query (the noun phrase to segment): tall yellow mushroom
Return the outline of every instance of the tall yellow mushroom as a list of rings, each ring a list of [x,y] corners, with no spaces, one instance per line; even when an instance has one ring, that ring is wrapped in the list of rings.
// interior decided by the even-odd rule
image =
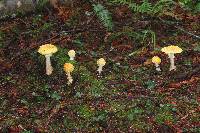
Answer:
[[[71,73],[74,69],[74,68],[73,64],[69,63],[65,63],[64,66],[64,70],[66,73],[68,81],[68,85],[70,85],[73,81],[73,77],[72,79]]]
[[[46,60],[46,73],[47,75],[51,75],[53,70],[53,68],[51,64],[50,58],[54,52],[55,53],[56,53],[58,49],[57,48],[57,47],[51,44],[45,44],[41,46],[40,46],[38,50],[39,53],[45,56]]]
[[[98,74],[101,74],[103,67],[106,63],[105,59],[103,58],[99,58],[101,59],[97,60],[98,70],[96,70],[100,73]]]
[[[168,54],[168,55],[170,59],[170,70],[169,68],[170,72],[172,70],[176,70],[176,67],[174,62],[174,58],[175,58],[174,54],[179,53],[181,53],[183,51],[180,47],[172,45],[165,47],[161,49],[161,51],[167,54]]]
[[[157,56],[155,56],[152,58],[152,62],[155,64],[156,68],[157,71],[161,71],[159,64],[161,63],[161,59]]]

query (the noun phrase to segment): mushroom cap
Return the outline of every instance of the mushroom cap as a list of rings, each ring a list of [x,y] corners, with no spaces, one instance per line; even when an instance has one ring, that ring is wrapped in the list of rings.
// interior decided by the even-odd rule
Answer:
[[[161,62],[161,58],[157,57],[159,56],[155,56],[152,58],[152,62],[156,64],[160,64]]]
[[[68,54],[70,57],[74,57],[76,53],[74,50],[70,50],[68,53]]]
[[[183,50],[179,47],[178,46],[170,45],[171,46],[163,47],[161,50],[161,51],[167,54],[174,53],[181,53]]]
[[[102,66],[104,66],[106,64],[106,60],[105,62],[104,58],[99,58],[101,59],[97,60],[97,65]]]
[[[67,73],[69,73],[73,71],[74,69],[74,68],[73,64],[69,63],[65,63],[64,66],[64,71]]]
[[[53,54],[54,53],[58,51],[57,47],[55,45],[49,44],[45,44],[41,46],[40,46],[38,50],[39,53],[43,55]]]

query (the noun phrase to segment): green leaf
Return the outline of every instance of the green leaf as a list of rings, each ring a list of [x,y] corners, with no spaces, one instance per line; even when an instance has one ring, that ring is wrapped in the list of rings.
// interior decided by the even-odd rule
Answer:
[[[145,83],[145,87],[146,85],[147,89],[153,89],[157,86],[156,85],[155,81],[149,80],[146,82]]]
[[[195,7],[195,11],[197,12],[200,12],[200,3],[199,1]]]
[[[56,100],[60,100],[61,98],[61,96],[56,92],[54,92],[51,96],[52,98]]]

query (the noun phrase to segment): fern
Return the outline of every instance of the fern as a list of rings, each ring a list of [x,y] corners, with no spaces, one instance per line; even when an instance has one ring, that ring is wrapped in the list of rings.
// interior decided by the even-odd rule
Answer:
[[[108,30],[112,30],[113,29],[113,25],[112,18],[110,12],[106,9],[100,4],[93,4],[93,8],[97,16],[101,21],[103,24],[107,29]]]
[[[130,0],[110,0],[111,3],[115,4],[128,5],[129,8],[135,12],[144,13],[151,14],[149,15],[154,15],[163,11],[164,8],[169,7],[170,3],[171,5],[173,1],[171,0],[161,0],[159,1],[154,5],[147,0],[143,0],[141,4],[139,4],[135,3]]]

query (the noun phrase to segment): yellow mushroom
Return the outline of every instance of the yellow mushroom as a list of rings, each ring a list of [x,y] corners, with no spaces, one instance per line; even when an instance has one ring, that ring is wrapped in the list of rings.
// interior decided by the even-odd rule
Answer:
[[[180,47],[172,45],[165,47],[161,49],[161,51],[167,54],[168,54],[168,55],[170,59],[170,70],[169,68],[170,72],[172,70],[176,70],[176,67],[174,61],[175,56],[173,55],[176,53],[181,53],[183,51]]]
[[[161,63],[161,59],[157,56],[155,56],[152,58],[152,62],[155,64],[156,68],[157,71],[161,71],[159,64]]]
[[[53,70],[53,68],[51,64],[50,58],[54,52],[55,53],[56,53],[58,49],[57,48],[57,47],[51,44],[45,44],[41,46],[40,46],[38,50],[39,53],[45,56],[46,60],[46,73],[47,75],[51,75]]]
[[[70,60],[74,60],[76,52],[74,50],[70,50],[68,53],[68,54],[70,58]]]
[[[72,83],[73,81],[73,77],[72,79],[71,73],[74,69],[74,68],[73,64],[69,63],[65,63],[64,66],[64,70],[66,73],[68,81],[68,85]]]
[[[98,74],[101,74],[103,67],[106,63],[107,62],[103,59],[105,58],[99,58],[101,59],[97,60],[98,70],[96,70],[100,73]]]

